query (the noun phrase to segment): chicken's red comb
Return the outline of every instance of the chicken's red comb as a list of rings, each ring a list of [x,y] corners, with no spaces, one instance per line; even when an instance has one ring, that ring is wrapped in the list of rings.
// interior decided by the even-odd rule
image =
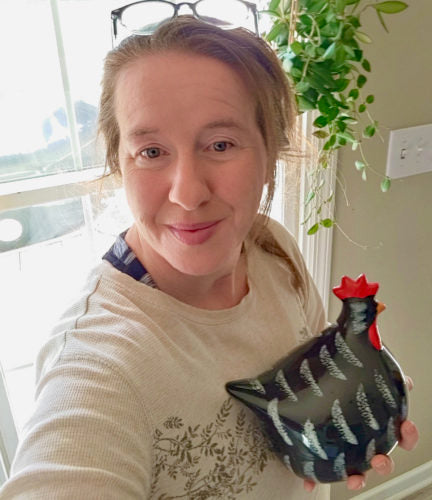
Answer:
[[[363,298],[371,295],[375,295],[379,287],[379,283],[369,283],[367,282],[365,274],[361,274],[355,281],[347,276],[342,277],[341,285],[333,288],[333,292],[338,298],[342,300],[350,297]]]

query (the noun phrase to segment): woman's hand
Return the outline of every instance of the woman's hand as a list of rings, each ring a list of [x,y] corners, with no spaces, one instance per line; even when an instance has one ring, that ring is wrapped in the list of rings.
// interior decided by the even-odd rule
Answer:
[[[413,450],[417,444],[419,436],[418,431],[414,423],[409,420],[405,420],[402,424],[400,429],[401,433],[401,439],[398,444],[402,448],[408,451]],[[386,475],[392,473],[394,469],[394,461],[387,455],[375,455],[371,462],[372,468],[380,475]],[[364,487],[366,483],[366,474],[362,474],[349,476],[346,483],[349,490],[358,490]],[[315,486],[314,481],[304,480],[304,488],[309,492],[313,490]],[[410,391],[413,387],[413,382],[410,377],[406,377],[406,383]]]

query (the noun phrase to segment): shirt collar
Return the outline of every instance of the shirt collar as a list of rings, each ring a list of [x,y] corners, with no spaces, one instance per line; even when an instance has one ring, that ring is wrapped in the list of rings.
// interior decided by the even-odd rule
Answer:
[[[138,259],[133,251],[126,242],[125,237],[127,231],[125,231],[119,235],[118,235],[114,243],[108,251],[102,258],[110,263],[118,270],[130,276],[137,281],[141,282],[153,288],[158,288],[151,276]]]

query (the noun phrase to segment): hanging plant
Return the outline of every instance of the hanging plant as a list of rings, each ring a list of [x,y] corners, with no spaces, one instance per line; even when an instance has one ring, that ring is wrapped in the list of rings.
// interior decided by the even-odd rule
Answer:
[[[313,134],[320,142],[318,165],[308,173],[310,189],[305,202],[305,217],[303,224],[308,224],[308,234],[314,234],[322,227],[333,227],[334,219],[324,216],[335,194],[324,191],[325,183],[323,173],[329,167],[332,154],[342,147],[348,146],[359,152],[359,159],[355,161],[355,167],[365,181],[369,171],[375,171],[365,157],[362,146],[364,140],[373,137],[378,131],[378,122],[370,115],[369,106],[376,100],[373,94],[365,91],[371,64],[365,56],[362,47],[373,42],[361,28],[361,15],[367,10],[373,9],[384,29],[388,32],[383,15],[401,12],[408,7],[405,2],[393,0],[382,1],[360,0],[271,0],[268,10],[261,11],[271,16],[272,27],[264,37],[273,44],[294,89],[299,113],[314,111],[318,114],[313,123],[314,130]],[[390,178],[382,176],[381,189],[385,193],[390,187]]]

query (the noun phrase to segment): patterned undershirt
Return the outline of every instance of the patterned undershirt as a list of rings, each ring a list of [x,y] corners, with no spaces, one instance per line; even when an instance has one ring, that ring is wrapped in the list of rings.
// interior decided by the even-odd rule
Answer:
[[[156,284],[151,276],[138,259],[134,252],[129,246],[125,240],[126,231],[125,231],[119,235],[114,243],[108,251],[102,258],[108,261],[118,270],[130,276],[136,280],[145,284],[153,288],[158,288]]]

